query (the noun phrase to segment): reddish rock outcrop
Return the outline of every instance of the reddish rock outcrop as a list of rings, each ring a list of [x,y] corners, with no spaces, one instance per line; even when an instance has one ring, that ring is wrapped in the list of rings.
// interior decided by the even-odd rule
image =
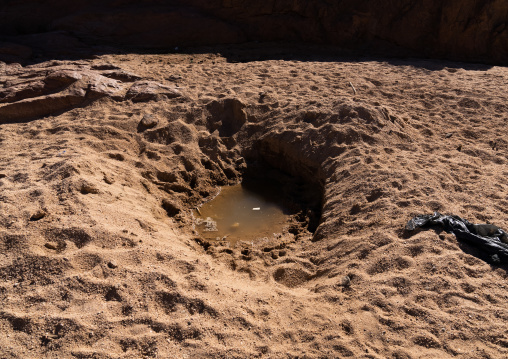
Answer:
[[[4,75],[0,75],[0,124],[27,120],[64,112],[104,97],[110,97],[118,101],[131,100],[135,102],[144,102],[161,99],[178,97],[182,94],[175,88],[152,81],[139,81],[129,84],[137,75],[121,70],[116,70],[116,74],[127,74],[123,81],[107,77],[111,72],[102,73],[82,65],[62,66],[57,65],[48,67],[34,67],[23,73],[15,71],[6,70]]]
[[[103,2],[82,0],[70,2],[56,0],[41,2],[29,0],[3,2],[0,8],[0,32],[16,37],[9,40],[31,46],[39,46],[29,34],[53,31],[61,43],[63,33],[74,34],[80,41],[91,45],[104,44],[145,48],[160,48],[237,43],[248,41],[293,41],[335,45],[365,51],[379,51],[388,54],[441,57],[461,60],[505,63],[508,58],[508,3],[503,0],[478,0],[446,1],[430,0],[410,1],[348,0],[339,2],[294,0],[290,1],[263,0],[255,2],[244,0],[143,1],[121,0],[109,5]],[[46,49],[52,50],[51,41],[44,37]]]
[[[137,81],[131,86],[126,95],[126,99],[130,99],[134,102],[144,102],[157,99],[162,96],[169,98],[175,98],[181,96],[181,94],[178,90],[173,87],[166,86],[156,82],[152,81]]]

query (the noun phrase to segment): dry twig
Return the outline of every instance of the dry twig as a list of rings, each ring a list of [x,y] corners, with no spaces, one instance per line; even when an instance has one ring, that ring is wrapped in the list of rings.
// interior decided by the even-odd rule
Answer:
[[[355,88],[351,82],[349,82],[350,85],[353,90],[355,95],[357,94],[357,92]]]

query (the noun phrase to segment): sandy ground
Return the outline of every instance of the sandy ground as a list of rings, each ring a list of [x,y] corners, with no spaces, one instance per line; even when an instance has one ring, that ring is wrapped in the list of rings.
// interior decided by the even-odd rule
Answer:
[[[18,95],[0,104],[0,136],[0,358],[344,358],[508,358],[507,267],[494,265],[478,250],[439,230],[422,231],[410,237],[402,228],[413,215],[437,211],[456,214],[476,223],[490,222],[508,230],[508,104],[508,69],[501,67],[419,60],[343,59],[337,57],[239,58],[204,52],[200,54],[141,55],[137,54],[103,55],[90,60],[47,62],[25,67],[0,64],[0,90]],[[251,163],[260,161],[303,179],[316,202],[322,201],[322,213],[318,228],[305,229],[313,214],[301,214],[281,238],[233,248],[203,241],[193,229],[192,209],[214,194],[217,186],[238,183]],[[175,90],[177,94],[133,99],[125,94],[134,79],[126,79],[107,85],[119,93],[100,90],[101,96],[90,98],[91,84],[73,90],[70,100],[46,100],[65,91],[67,85],[37,92],[35,82],[56,70],[74,71],[95,84],[108,81],[103,72],[117,68]],[[38,116],[33,107],[33,97],[39,112],[58,111],[49,116]]]

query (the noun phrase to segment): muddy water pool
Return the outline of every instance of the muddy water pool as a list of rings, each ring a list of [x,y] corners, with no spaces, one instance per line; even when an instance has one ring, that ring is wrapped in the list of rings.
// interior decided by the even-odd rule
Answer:
[[[262,238],[272,238],[281,234],[287,225],[290,212],[283,204],[282,189],[278,186],[268,182],[247,183],[232,186],[222,187],[219,194],[213,199],[205,204],[195,213],[196,219],[196,228],[202,237],[211,240],[226,240],[233,246],[239,241],[252,241]]]

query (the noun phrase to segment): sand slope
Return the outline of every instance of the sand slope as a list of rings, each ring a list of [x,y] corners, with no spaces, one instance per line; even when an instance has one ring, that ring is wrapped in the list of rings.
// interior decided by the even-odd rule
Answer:
[[[345,61],[335,58],[230,62],[219,54],[105,55],[92,60],[49,62],[25,67],[0,64],[0,114],[11,114],[0,119],[0,356],[7,358],[172,358],[237,358],[260,357],[283,358],[500,358],[508,356],[506,267],[490,265],[477,249],[458,242],[453,235],[429,229],[410,237],[401,230],[413,215],[435,211],[457,214],[473,222],[490,222],[508,230],[507,97],[508,72],[505,68],[418,60],[374,60]],[[314,234],[304,228],[309,218],[300,218],[280,240],[230,248],[196,239],[190,210],[214,194],[217,186],[237,183],[252,160],[259,160],[302,179],[313,189],[323,193],[322,218]],[[58,76],[61,86],[50,86],[47,77],[64,68],[79,77]],[[105,76],[113,69],[124,75]]]

